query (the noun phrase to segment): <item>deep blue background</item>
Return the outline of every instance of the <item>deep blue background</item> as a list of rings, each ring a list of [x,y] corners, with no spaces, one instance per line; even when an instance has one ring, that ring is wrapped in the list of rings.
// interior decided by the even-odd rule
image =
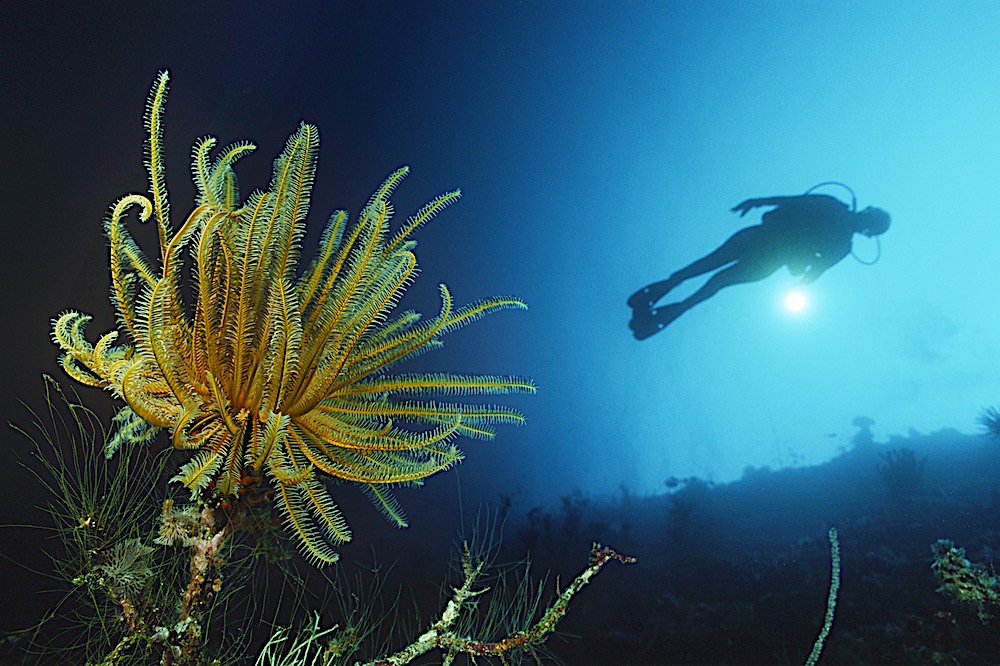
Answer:
[[[972,433],[978,409],[1000,398],[996,187],[1000,177],[1000,5],[990,2],[586,2],[168,3],[139,9],[111,4],[63,9],[17,7],[0,23],[0,141],[3,151],[0,263],[6,294],[0,349],[5,381],[0,407],[5,420],[22,421],[20,402],[40,403],[42,371],[59,375],[48,322],[65,307],[95,314],[91,335],[112,327],[102,215],[124,192],[145,192],[142,115],[147,89],[159,68],[172,72],[164,138],[175,225],[190,206],[189,151],[196,136],[253,140],[259,151],[239,164],[243,191],[266,184],[273,157],[302,118],[320,126],[322,145],[305,252],[314,246],[329,211],[342,207],[356,213],[383,176],[402,163],[413,169],[395,198],[397,213],[406,214],[443,190],[461,186],[464,198],[418,234],[421,275],[410,303],[436,312],[436,283],[447,282],[459,304],[492,294],[516,294],[529,302],[529,312],[503,312],[457,334],[423,363],[441,370],[530,375],[541,392],[511,400],[528,415],[526,427],[502,429],[494,443],[469,442],[460,470],[433,480],[420,498],[449,515],[459,488],[468,505],[506,494],[523,507],[571,492],[611,493],[622,484],[641,494],[659,492],[670,475],[732,480],[747,466],[821,463],[849,444],[855,415],[872,417],[879,436],[949,427]],[[726,210],[746,197],[797,193],[830,178],[851,183],[861,201],[889,209],[895,221],[872,268],[847,259],[813,286],[807,311],[792,317],[779,304],[792,278],[782,271],[763,283],[726,290],[647,342],[634,342],[627,329],[626,295],[715,247],[744,222]],[[15,523],[36,499],[9,453],[22,442],[10,432],[0,453],[10,497],[0,518]],[[4,552],[21,557],[9,532],[0,532]],[[876,249],[862,238],[855,247],[867,259]],[[373,513],[349,518],[358,532]]]

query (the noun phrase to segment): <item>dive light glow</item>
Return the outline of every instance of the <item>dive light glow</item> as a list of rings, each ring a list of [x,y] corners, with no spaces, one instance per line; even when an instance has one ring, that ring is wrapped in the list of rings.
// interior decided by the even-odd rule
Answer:
[[[785,308],[791,312],[801,312],[805,307],[807,302],[804,294],[799,291],[793,291],[788,293],[785,299]]]

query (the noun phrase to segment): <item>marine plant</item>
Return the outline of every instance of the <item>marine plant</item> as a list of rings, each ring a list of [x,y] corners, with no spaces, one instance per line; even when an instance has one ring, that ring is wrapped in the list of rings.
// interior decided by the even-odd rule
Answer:
[[[959,604],[974,607],[980,620],[984,623],[994,622],[1000,611],[1000,578],[990,574],[982,564],[972,562],[966,558],[965,549],[956,547],[951,540],[941,539],[931,546],[934,557],[932,568],[940,585],[936,590],[946,595]]]
[[[904,447],[887,450],[878,454],[885,464],[878,465],[877,470],[884,482],[890,499],[899,501],[920,496],[927,461],[926,457],[918,459],[915,452],[911,449]]]
[[[150,195],[128,194],[114,203],[104,225],[110,247],[111,296],[120,326],[90,343],[83,331],[92,317],[69,309],[52,321],[64,371],[81,384],[107,390],[119,402],[112,435],[76,438],[71,447],[93,447],[120,460],[154,441],[163,429],[185,460],[173,478],[191,493],[186,505],[168,493],[157,512],[158,484],[143,475],[127,474],[109,498],[85,477],[79,493],[64,482],[70,471],[60,458],[45,466],[54,478],[64,531],[77,530],[84,536],[68,544],[79,551],[62,576],[118,613],[94,639],[84,639],[88,663],[112,664],[154,660],[163,665],[221,663],[207,654],[210,615],[225,597],[223,569],[234,550],[234,534],[253,533],[269,552],[272,506],[307,561],[320,567],[334,563],[351,533],[327,487],[330,480],[357,484],[390,522],[404,527],[407,520],[392,491],[396,485],[413,485],[461,460],[458,437],[492,438],[496,424],[521,424],[525,418],[513,408],[483,403],[483,395],[535,392],[532,380],[516,376],[399,372],[398,365],[442,344],[444,336],[493,312],[527,307],[515,297],[492,297],[457,308],[447,287],[440,285],[441,310],[430,319],[397,307],[418,269],[411,234],[461,196],[457,189],[434,198],[392,231],[392,193],[409,169],[396,169],[375,191],[352,226],[345,211],[332,213],[310,265],[299,271],[300,250],[319,148],[317,127],[303,122],[274,162],[270,186],[241,199],[233,165],[256,147],[246,141],[233,144],[213,156],[216,139],[204,136],[194,145],[192,171],[198,196],[193,210],[174,231],[165,181],[162,123],[169,77],[165,70],[156,77],[147,103],[145,159]],[[474,641],[455,627],[460,615],[484,589],[472,589],[485,565],[465,550],[464,580],[438,621],[407,648],[370,663],[403,664],[432,649],[443,650],[449,663],[457,653],[507,660],[536,652],[565,614],[571,597],[608,561],[634,561],[595,544],[590,565],[544,612],[536,599],[514,615],[519,621]],[[320,629],[318,615],[297,638],[281,627],[264,646],[259,663],[342,663],[378,623],[363,610],[341,628]],[[159,256],[149,259],[126,228],[126,219],[135,207],[141,220],[156,222]],[[72,420],[91,412],[76,402],[66,401]],[[123,529],[116,519],[139,514],[141,526]]]
[[[204,137],[194,145],[192,170],[198,194],[196,207],[175,233],[172,229],[163,165],[162,124],[169,75],[161,71],[150,93],[146,114],[146,161],[152,198],[132,193],[115,202],[104,226],[109,239],[113,303],[131,343],[118,344],[119,331],[110,331],[92,345],[82,333],[90,316],[66,310],[54,321],[53,337],[63,351],[61,366],[76,381],[109,390],[125,403],[114,418],[119,429],[106,448],[110,457],[122,442],[147,442],[161,429],[169,429],[174,448],[196,452],[172,479],[189,488],[193,498],[205,491],[226,499],[268,486],[307,558],[322,565],[337,561],[335,546],[350,540],[350,531],[320,478],[326,476],[359,484],[389,520],[403,527],[406,522],[390,486],[416,482],[457,462],[462,454],[453,441],[459,436],[490,438],[496,423],[522,423],[522,415],[509,407],[431,400],[426,397],[533,392],[534,383],[521,377],[387,372],[401,362],[442,344],[442,337],[496,310],[527,307],[516,297],[488,298],[457,309],[447,288],[441,284],[441,311],[425,322],[414,311],[393,312],[417,270],[412,233],[461,196],[457,189],[434,198],[390,235],[391,193],[407,173],[406,166],[392,173],[371,197],[353,228],[347,231],[347,212],[334,212],[323,234],[317,256],[299,276],[296,272],[319,146],[317,127],[303,122],[275,161],[270,187],[241,201],[232,164],[255,148],[247,141],[233,144],[211,159],[215,138]],[[141,209],[140,220],[155,219],[159,238],[159,269],[145,256],[125,227],[125,216],[133,205]],[[184,300],[184,248],[192,254],[191,277],[197,289],[192,317]]]
[[[29,654],[44,646],[46,660],[40,663],[54,663],[54,657],[72,653],[83,657],[74,660],[98,663],[119,640],[122,625],[152,606],[161,605],[184,584],[162,552],[154,553],[147,540],[157,512],[158,479],[164,470],[165,456],[136,447],[110,462],[99,451],[106,437],[100,417],[81,403],[75,393],[60,386],[52,377],[44,376],[45,409],[32,412],[29,426],[13,426],[31,443],[34,462],[28,468],[47,492],[51,524],[41,527],[55,537],[55,545],[46,549],[53,565],[48,574],[61,594],[50,602],[46,618],[28,633]]]

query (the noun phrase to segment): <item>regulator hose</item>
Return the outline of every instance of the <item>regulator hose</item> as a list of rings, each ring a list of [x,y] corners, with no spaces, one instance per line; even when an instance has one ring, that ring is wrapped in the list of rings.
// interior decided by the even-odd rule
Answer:
[[[842,182],[830,180],[818,183],[805,191],[806,195],[813,193],[816,190],[828,186],[834,186],[842,188],[850,194],[851,200],[850,211],[854,214],[857,210],[857,199],[855,193],[851,187]],[[881,254],[881,248],[879,236],[873,236],[876,243],[876,253],[874,259],[870,260],[865,260],[859,257],[854,251],[852,245],[851,256],[860,263],[867,266],[873,265],[879,261]]]

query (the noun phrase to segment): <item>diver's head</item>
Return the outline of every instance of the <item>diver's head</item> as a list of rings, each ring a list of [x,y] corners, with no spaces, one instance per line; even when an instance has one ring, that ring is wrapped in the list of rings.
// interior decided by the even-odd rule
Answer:
[[[889,229],[891,220],[889,214],[880,208],[869,206],[855,214],[857,231],[868,237],[877,236],[884,233]]]

